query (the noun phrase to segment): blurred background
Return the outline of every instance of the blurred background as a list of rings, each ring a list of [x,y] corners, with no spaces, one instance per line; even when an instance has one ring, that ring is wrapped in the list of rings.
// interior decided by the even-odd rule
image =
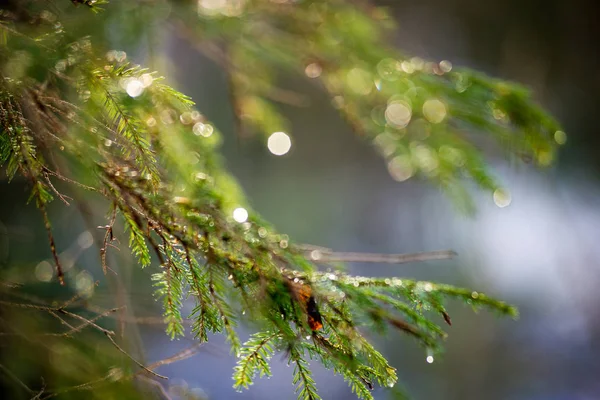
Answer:
[[[289,77],[285,86],[307,99],[306,107],[282,106],[282,110],[291,122],[292,145],[288,153],[280,157],[270,153],[265,140],[237,135],[225,77],[220,68],[177,37],[167,37],[163,51],[175,86],[191,96],[224,136],[222,150],[228,168],[237,177],[254,209],[294,241],[329,247],[335,250],[392,253],[453,249],[460,255],[454,260],[396,266],[354,263],[347,268],[360,275],[409,277],[473,287],[519,306],[519,320],[499,319],[487,313],[475,314],[458,302],[448,307],[453,322],[443,355],[428,363],[424,351],[399,334],[372,338],[398,371],[404,390],[415,399],[448,399],[583,400],[600,398],[600,292],[595,288],[600,280],[600,170],[598,121],[600,78],[599,29],[594,1],[522,1],[484,2],[473,0],[378,1],[391,9],[400,28],[389,41],[407,53],[427,59],[451,61],[455,66],[472,67],[497,77],[521,82],[532,89],[537,100],[560,120],[569,136],[553,168],[539,171],[528,165],[512,165],[493,159],[493,169],[510,191],[510,204],[498,206],[490,195],[479,195],[477,214],[472,218],[461,215],[444,195],[426,183],[413,179],[399,184],[390,177],[383,159],[342,120],[321,88],[307,79]],[[158,372],[172,378],[166,386],[175,399],[181,386],[209,399],[293,399],[292,372],[281,355],[273,357],[273,378],[258,380],[247,392],[235,393],[231,376],[235,360],[221,336],[215,336],[192,358],[158,368]],[[51,292],[54,284],[45,282],[51,263],[38,261],[49,256],[43,225],[33,205],[26,206],[26,182],[0,182],[0,263],[33,272],[39,282],[36,290]],[[72,273],[84,285],[103,278],[92,243],[90,223],[56,203],[53,212],[57,241],[63,243],[63,256],[71,260]],[[132,335],[139,338],[137,352],[151,363],[192,345],[191,340],[169,341],[160,324],[131,324]],[[160,316],[160,305],[153,300],[148,271],[119,270],[128,288],[124,296],[138,317]],[[314,364],[317,384],[324,400],[354,398],[340,378]],[[128,49],[134,60],[141,62],[148,57],[147,49]],[[99,286],[91,299],[97,304],[110,303]],[[387,391],[374,389],[375,398],[387,399]]]

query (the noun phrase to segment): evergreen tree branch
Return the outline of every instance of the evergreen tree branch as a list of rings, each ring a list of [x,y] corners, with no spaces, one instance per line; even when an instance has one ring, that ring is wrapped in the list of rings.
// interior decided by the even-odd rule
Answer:
[[[291,346],[289,353],[289,361],[295,363],[294,372],[294,376],[292,382],[296,387],[296,392],[298,392],[298,400],[319,400],[321,399],[317,392],[316,386],[307,363],[303,358],[297,347]]]
[[[341,262],[401,263],[449,259],[456,254],[451,251],[399,254],[337,252],[323,248],[302,248],[269,225],[247,206],[242,192],[217,155],[219,133],[184,94],[163,83],[155,73],[127,61],[125,53],[105,48],[101,30],[116,25],[114,19],[127,5],[113,3],[93,19],[70,18],[72,9],[51,17],[42,1],[19,8],[23,14],[0,23],[5,38],[0,41],[0,166],[5,166],[9,180],[19,174],[27,179],[44,222],[59,282],[64,281],[47,206],[54,194],[68,206],[70,201],[54,187],[50,176],[102,199],[110,212],[100,251],[100,265],[107,273],[107,247],[124,232],[114,231],[121,214],[131,251],[141,267],[151,266],[154,252],[162,270],[153,276],[156,293],[162,300],[167,333],[173,338],[185,334],[184,324],[192,324],[192,333],[202,342],[208,341],[208,332],[223,332],[239,362],[234,373],[236,388],[248,388],[258,375],[270,375],[269,359],[277,348],[289,347],[289,361],[295,364],[293,381],[301,399],[319,399],[306,356],[341,374],[360,398],[370,399],[373,382],[389,388],[398,380],[394,370],[358,331],[361,325],[383,334],[390,326],[411,337],[428,350],[436,351],[446,333],[430,318],[430,312],[452,324],[444,306],[449,298],[516,317],[516,308],[476,291],[449,285],[396,278],[372,278],[319,270],[318,264]],[[192,13],[187,2],[172,2],[172,15],[165,23],[227,70],[231,98],[241,131],[247,125],[264,136],[291,127],[276,103],[303,105],[305,97],[279,87],[278,72],[309,77],[330,99],[355,132],[373,144],[385,161],[392,177],[400,182],[418,174],[443,189],[465,209],[472,205],[465,179],[487,192],[502,189],[488,169],[481,146],[483,133],[499,143],[511,157],[527,156],[543,167],[551,162],[557,147],[558,123],[534,103],[524,88],[441,62],[431,62],[403,54],[383,43],[391,21],[380,8],[334,0],[329,2],[274,4],[270,2],[243,2],[238,5],[243,16],[231,20],[227,8],[211,14],[195,1]],[[114,341],[114,333],[95,322],[115,310],[105,310],[88,319],[66,309],[69,302],[58,308],[0,301],[1,305],[41,310],[68,327],[65,338],[89,326],[107,336],[112,345],[147,373],[152,371],[128,354]],[[258,331],[242,346],[235,328],[246,312]],[[87,390],[114,378],[109,375],[67,390]],[[181,308],[190,294],[196,303],[187,321],[181,316]],[[246,208],[249,216],[243,224],[230,218],[234,208]],[[157,27],[146,23],[133,29],[143,32]],[[76,1],[96,9],[102,1]],[[72,327],[64,316],[82,322]],[[312,337],[312,343],[297,340]]]

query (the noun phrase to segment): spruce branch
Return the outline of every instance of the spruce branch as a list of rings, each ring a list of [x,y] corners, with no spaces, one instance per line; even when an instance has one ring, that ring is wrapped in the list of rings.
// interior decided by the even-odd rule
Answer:
[[[303,355],[297,347],[291,346],[289,353],[289,362],[293,362],[295,364],[294,369],[294,374],[292,382],[296,386],[296,390],[299,400],[320,400],[321,398],[317,392],[316,385],[309,368],[308,364],[304,358]]]
[[[263,331],[265,332],[259,332],[251,336],[249,340],[245,343],[241,349],[237,365],[234,370],[233,378],[235,382],[233,386],[237,389],[248,388],[254,382],[254,377],[258,372],[260,377],[267,376],[271,376],[271,371],[269,365],[269,360],[273,354],[274,348],[273,342],[280,338],[280,332]]]
[[[186,324],[201,343],[209,340],[209,333],[223,332],[239,362],[234,371],[235,389],[248,388],[257,376],[270,375],[269,361],[275,351],[286,349],[289,362],[295,364],[293,381],[300,399],[319,399],[308,360],[318,361],[342,376],[359,398],[371,399],[374,383],[390,388],[398,380],[394,369],[366,338],[361,330],[406,334],[429,351],[437,351],[446,334],[433,318],[452,324],[444,304],[450,299],[516,317],[516,308],[479,292],[444,284],[395,277],[379,278],[355,276],[339,271],[320,271],[319,266],[338,262],[403,263],[452,259],[456,254],[450,250],[408,254],[337,252],[326,248],[298,245],[264,221],[247,204],[242,191],[217,155],[220,134],[186,95],[163,82],[157,74],[128,61],[125,52],[106,49],[100,33],[125,6],[112,1],[104,13],[72,21],[73,6],[50,20],[28,25],[17,19],[0,23],[5,38],[0,44],[0,162],[10,179],[18,175],[26,178],[43,220],[59,282],[65,282],[47,206],[55,195],[69,208],[71,198],[56,190],[53,179],[104,202],[109,215],[99,256],[104,273],[108,272],[107,249],[123,233],[140,268],[151,267],[155,256],[161,271],[152,275],[156,294],[163,302],[163,322],[170,338],[184,336]],[[385,161],[392,177],[400,182],[418,174],[436,185],[466,209],[472,205],[466,180],[485,191],[500,190],[480,147],[484,134],[499,143],[509,156],[527,156],[543,167],[551,162],[556,149],[557,122],[536,105],[522,87],[450,65],[407,56],[383,43],[390,20],[379,8],[336,0],[322,4],[253,2],[239,3],[243,15],[232,23],[228,15],[202,15],[201,7],[190,12],[188,2],[174,2],[167,24],[225,69],[239,130],[249,127],[261,135],[290,128],[277,103],[305,105],[305,97],[278,86],[278,71],[306,75],[324,92],[358,135],[372,143]],[[98,309],[88,318],[67,309],[80,299],[74,298],[58,307],[0,301],[0,306],[39,311],[52,317],[67,331],[46,335],[65,340],[90,329],[106,336],[111,345],[141,369],[118,379],[112,372],[63,391],[91,390],[113,380],[129,379],[143,372],[164,379],[153,371],[157,367],[194,354],[196,348],[148,366],[126,352],[99,320],[112,315],[118,308]],[[242,346],[235,326],[248,320],[257,332]],[[244,206],[249,218],[243,224],[231,218],[233,209]],[[187,298],[195,303],[187,320],[180,314]],[[38,71],[16,63],[24,52]],[[48,11],[44,2],[32,2],[32,14]],[[49,398],[64,392],[42,390],[36,397]],[[97,9],[104,1],[73,1]],[[141,30],[157,29],[153,24],[143,24]],[[125,233],[116,229],[122,219]],[[78,23],[87,24],[83,36]]]

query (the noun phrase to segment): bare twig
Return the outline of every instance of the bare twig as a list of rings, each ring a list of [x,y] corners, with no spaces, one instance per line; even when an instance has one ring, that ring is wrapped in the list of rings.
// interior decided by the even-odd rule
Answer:
[[[32,395],[36,392],[31,389],[22,381],[11,371],[7,368],[4,365],[0,364],[0,370],[1,370],[10,378],[14,381],[22,388]]]
[[[24,303],[18,303],[1,300],[0,299],[0,304],[1,304],[14,307],[25,308],[35,309],[43,311],[57,311],[53,308],[49,307],[40,305]]]
[[[115,239],[113,233],[113,227],[115,223],[117,215],[117,211],[118,209],[116,204],[113,204],[113,209],[111,217],[109,224],[102,228],[107,229],[103,241],[103,245],[100,249],[101,263],[103,270],[104,274],[106,275],[109,268],[108,267],[106,260],[107,253],[107,249],[111,242]]]
[[[117,344],[111,334],[105,333],[108,338],[116,348],[130,359],[141,368],[147,372],[159,378],[167,380],[169,378],[167,377],[159,374],[153,371],[134,358]]]
[[[23,285],[19,283],[18,283],[0,280],[0,286],[2,286],[9,289],[16,289],[21,287]]]
[[[436,260],[441,260],[450,259],[458,254],[451,250],[436,251],[416,253],[392,254],[376,253],[344,252],[336,252],[326,248],[315,247],[311,250],[308,249],[304,250],[313,261],[322,262],[354,262],[398,264]]]
[[[173,400],[170,396],[167,391],[161,383],[148,377],[142,376],[138,378],[143,380],[148,384],[152,386],[156,387],[165,400]]]
[[[168,358],[163,359],[155,362],[149,365],[147,369],[155,369],[161,366],[166,365],[186,359],[191,357],[195,355],[203,345],[203,343],[197,343],[179,352]]]
[[[36,395],[31,398],[30,400],[39,400],[44,393],[45,393],[46,387],[45,381],[43,377],[41,378],[42,382],[42,386],[41,388]]]
[[[64,278],[64,273],[56,249],[55,241],[53,236],[50,222],[44,204],[40,200],[38,207],[43,217],[44,223],[47,233],[51,251],[54,259],[57,273],[57,277],[60,284],[64,286],[65,285]]]
[[[93,321],[74,313],[64,310],[60,309],[60,312],[70,316],[71,317],[82,321],[87,324],[86,325],[86,326],[90,326],[110,337],[115,334],[114,333],[114,332],[101,327],[93,322]]]
[[[82,390],[92,390],[99,386],[108,382],[125,381],[134,378],[141,379],[153,385],[158,385],[164,390],[163,386],[152,378],[140,375],[141,371],[127,375],[120,375],[120,369],[111,369],[104,377],[78,385],[54,391],[42,398],[45,400],[68,392]],[[196,354],[201,345],[196,343],[195,345],[181,351],[168,358],[156,362],[143,369],[157,376],[163,378],[167,379],[151,371],[162,365],[170,364],[190,357]],[[38,394],[38,399],[40,395]]]
[[[9,302],[0,300],[0,304],[23,308],[37,309],[37,310],[49,312],[58,312],[84,322],[83,324],[77,327],[72,331],[56,335],[57,336],[67,336],[74,332],[79,331],[85,327],[90,326],[103,333],[116,348],[130,359],[137,365],[151,374],[162,379],[168,379],[168,378],[154,372],[149,369],[123,349],[122,347],[117,344],[113,337],[115,334],[113,331],[103,328],[95,323],[96,320],[102,317],[118,310],[118,308],[109,310],[90,320],[72,312],[66,310],[61,307],[55,308],[31,304]]]
[[[112,369],[103,377],[98,379],[74,386],[58,390],[53,391],[45,396],[43,397],[39,397],[40,395],[38,394],[37,398],[44,400],[51,398],[56,397],[65,393],[75,391],[92,390],[103,384],[104,384],[110,381],[119,380],[115,379],[116,369]]]
[[[100,314],[95,317],[84,322],[80,325],[76,327],[71,327],[71,330],[63,333],[47,333],[46,336],[53,336],[68,337],[74,333],[76,333],[80,331],[86,327],[94,323],[101,318],[106,316],[119,310],[121,308],[114,308],[104,312],[104,313]]]
[[[50,169],[45,166],[42,166],[42,170],[46,173],[50,175],[52,175],[61,180],[75,185],[85,189],[88,190],[96,192],[101,192],[99,189],[86,185],[74,180],[67,177],[57,172]]]
[[[68,206],[70,205],[70,204],[66,198],[68,197],[71,201],[73,199],[68,196],[64,195],[63,195],[55,188],[50,179],[48,175],[48,173],[43,173],[44,177],[49,186],[52,190],[59,198],[64,203]]]
[[[74,327],[62,318],[54,311],[48,311],[50,315],[51,315],[60,321],[61,324],[65,325],[69,328],[71,329],[75,329]]]
[[[61,310],[66,308],[81,298],[81,295],[78,293],[72,297],[63,303],[63,304],[56,308],[57,312],[59,310]],[[97,281],[96,284],[97,286]]]

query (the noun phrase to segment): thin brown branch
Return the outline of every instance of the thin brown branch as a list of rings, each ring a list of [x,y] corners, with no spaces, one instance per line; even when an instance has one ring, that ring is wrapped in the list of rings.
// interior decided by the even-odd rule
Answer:
[[[81,294],[77,293],[58,307],[55,309],[58,310],[64,309],[66,308],[81,298]],[[98,282],[96,282],[96,284],[97,286]]]
[[[172,356],[155,362],[149,365],[147,368],[153,370],[161,366],[171,364],[191,357],[198,353],[198,352],[204,343],[197,343],[177,353]]]
[[[77,329],[74,327],[62,318],[54,311],[48,311],[50,315],[51,315],[60,321],[61,324],[65,325],[70,329]]]
[[[22,381],[11,371],[2,364],[0,364],[0,370],[1,370],[10,378],[14,381],[22,388],[31,394],[35,394],[36,392],[31,389]]]
[[[108,310],[104,313],[97,316],[91,320],[83,317],[79,315],[63,309],[62,306],[55,308],[31,304],[9,302],[0,300],[0,304],[3,304],[16,307],[35,309],[51,313],[56,311],[84,322],[83,324],[66,333],[53,335],[56,336],[68,336],[72,333],[79,331],[85,327],[90,326],[103,333],[118,350],[129,358],[140,367],[150,373],[162,379],[169,379],[150,370],[138,361],[117,344],[113,337],[114,336],[114,332],[101,327],[95,323],[96,320],[102,317],[118,310],[120,308]],[[66,305],[68,305],[70,301],[67,301]]]
[[[84,322],[86,326],[90,326],[110,337],[115,334],[114,333],[114,332],[101,327],[93,322],[93,321],[74,313],[61,309],[59,311],[64,314]]]
[[[134,358],[127,352],[118,345],[114,339],[111,334],[106,333],[106,335],[111,342],[119,351],[125,355],[137,365],[144,370],[152,375],[162,379],[168,380],[168,377],[159,374],[153,371]]]
[[[22,287],[22,284],[18,283],[1,280],[0,281],[0,286],[2,286],[9,289],[18,289],[18,288]]]
[[[111,218],[108,225],[102,228],[106,229],[105,235],[103,240],[103,244],[100,250],[101,263],[104,274],[106,275],[109,268],[106,261],[107,253],[107,249],[111,242],[115,239],[113,233],[113,228],[116,220],[117,214],[118,209],[116,204],[113,204],[113,208]]]
[[[102,192],[98,189],[90,186],[88,186],[79,182],[66,177],[57,172],[53,171],[45,166],[42,166],[42,170],[46,173],[54,176],[61,180],[78,186],[87,190],[93,191],[96,192]]]
[[[139,376],[138,378],[143,380],[148,384],[152,386],[156,387],[165,400],[172,400],[171,396],[169,395],[167,391],[161,383],[156,381],[155,380],[148,377],[143,376]]]
[[[87,382],[74,386],[66,388],[53,391],[42,397],[38,394],[38,398],[44,400],[55,397],[70,392],[75,391],[92,390],[103,384],[115,381],[115,376],[120,370],[114,368],[109,371],[106,376],[92,381]]]
[[[57,273],[57,278],[60,284],[63,286],[65,285],[64,277],[64,273],[56,250],[56,246],[54,238],[51,227],[50,221],[48,217],[46,209],[42,201],[40,201],[38,207],[42,215],[44,221],[44,225],[46,229],[51,252],[54,259]]]
[[[397,317],[387,316],[386,321],[396,328],[400,330],[410,334],[420,339],[422,334],[418,329],[418,328],[401,319]]]
[[[31,398],[30,400],[37,400],[41,399],[41,396],[45,393],[46,387],[43,377],[41,378],[42,382],[42,386],[41,388],[36,395]]]
[[[119,310],[124,307],[115,308],[108,310],[103,313],[96,316],[95,317],[84,322],[80,325],[76,327],[72,327],[69,331],[61,333],[47,333],[46,336],[51,336],[68,337],[75,333],[79,332],[84,329],[84,328],[93,324],[98,320],[106,316]]]
[[[48,185],[52,190],[65,205],[69,206],[70,204],[66,198],[68,197],[70,200],[74,200],[68,196],[64,195],[61,194],[54,186],[49,178],[48,173],[44,173],[43,175]]]
[[[1,300],[0,299],[0,304],[1,304],[14,307],[25,308],[35,309],[43,311],[56,311],[56,309],[49,307],[41,305],[32,304],[24,303],[18,303]]]
[[[15,101],[9,101],[5,104],[8,109],[8,120],[3,122],[11,126],[16,126],[13,134],[17,140],[22,156],[21,164],[19,167],[24,175],[30,179],[33,187],[33,192],[37,198],[37,204],[38,208],[42,214],[52,254],[56,265],[57,275],[60,284],[64,286],[64,275],[56,249],[55,241],[52,232],[51,226],[45,206],[45,201],[42,196],[41,191],[42,185],[38,179],[38,175],[42,170],[39,163],[36,159],[35,153],[31,154],[27,148],[26,139],[19,133],[21,130],[30,131],[23,116],[23,112],[19,103]],[[14,131],[10,128],[9,132]]]
[[[308,255],[313,261],[326,263],[327,262],[354,262],[377,263],[402,264],[405,263],[452,259],[458,254],[451,250],[414,253],[395,254],[373,253],[347,252],[337,252],[326,249],[316,249],[310,251]]]

